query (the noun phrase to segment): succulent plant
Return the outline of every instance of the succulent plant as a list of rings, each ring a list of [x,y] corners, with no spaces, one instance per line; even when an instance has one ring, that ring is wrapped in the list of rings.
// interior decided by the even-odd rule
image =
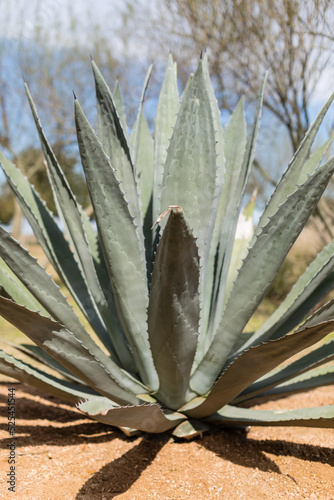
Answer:
[[[285,411],[262,411],[250,408],[256,398],[288,394],[333,382],[334,339],[325,339],[334,329],[334,300],[310,313],[334,286],[334,241],[325,247],[309,266],[280,306],[258,330],[246,334],[246,327],[264,297],[290,249],[314,209],[334,171],[334,157],[323,163],[329,142],[310,154],[312,144],[333,96],[321,110],[275,189],[256,227],[252,223],[253,200],[244,210],[245,190],[253,158],[261,111],[262,89],[254,121],[248,138],[243,100],[239,102],[224,130],[209,75],[207,58],[203,57],[180,98],[178,91],[175,66],[170,56],[157,107],[153,140],[143,112],[144,98],[150,71],[147,76],[136,121],[129,135],[119,86],[112,95],[96,64],[92,63],[97,95],[97,135],[92,129],[75,97],[75,118],[79,150],[95,216],[97,231],[75,199],[44,133],[28,88],[27,93],[46,160],[48,174],[65,234],[32,186],[14,165],[1,154],[0,162],[20,205],[48,259],[81,310],[88,326],[84,326],[52,278],[25,249],[0,227],[0,314],[24,333],[33,343],[16,347],[40,362],[37,368],[0,351],[0,372],[73,402],[86,415],[130,433],[134,430],[157,433],[168,431],[179,437],[190,437],[216,424],[226,426],[268,425],[334,427],[334,405]],[[241,213],[247,222],[247,231],[239,232]]]

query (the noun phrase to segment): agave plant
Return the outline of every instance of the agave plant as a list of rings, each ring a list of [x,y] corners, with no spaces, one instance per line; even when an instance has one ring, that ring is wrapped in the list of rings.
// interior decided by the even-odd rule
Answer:
[[[143,112],[144,98],[150,71],[146,80],[135,125],[129,135],[119,86],[112,95],[96,64],[92,63],[97,95],[97,135],[92,129],[75,97],[75,118],[79,150],[95,216],[97,232],[75,199],[44,133],[28,88],[27,93],[46,160],[48,174],[65,234],[34,189],[16,167],[1,154],[0,161],[7,178],[49,261],[83,313],[88,326],[84,327],[58,286],[30,254],[2,228],[0,244],[0,314],[27,335],[33,343],[16,347],[40,362],[39,369],[1,351],[0,372],[75,403],[80,410],[96,420],[124,429],[156,433],[170,431],[176,436],[189,437],[216,424],[227,426],[268,425],[334,427],[334,405],[285,411],[261,411],[250,408],[255,398],[285,394],[333,383],[334,339],[321,341],[334,330],[334,300],[311,313],[314,307],[332,289],[334,281],[334,241],[325,247],[305,271],[281,305],[257,331],[245,333],[245,329],[265,295],[291,247],[314,209],[334,171],[334,157],[323,163],[329,142],[310,154],[312,144],[333,96],[320,112],[276,187],[256,227],[252,223],[253,200],[244,210],[244,194],[253,158],[261,111],[262,89],[254,121],[248,139],[242,99],[223,130],[205,56],[179,98],[175,66],[170,56],[157,107],[153,140]],[[246,221],[247,232],[239,232],[241,214]]]

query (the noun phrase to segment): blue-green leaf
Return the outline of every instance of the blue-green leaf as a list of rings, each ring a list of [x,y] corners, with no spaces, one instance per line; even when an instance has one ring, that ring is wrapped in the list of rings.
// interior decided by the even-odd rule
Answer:
[[[132,130],[130,140],[130,145],[132,160],[136,170],[136,168],[138,157],[139,148],[140,140],[140,131],[142,119],[144,102],[147,89],[150,78],[152,73],[153,65],[150,65],[145,77],[143,88],[140,100],[139,107],[135,123]]]
[[[138,199],[138,194],[133,165],[129,147],[125,133],[116,108],[115,103],[110,90],[100,71],[93,60],[92,67],[95,81],[97,105],[97,130],[98,136],[103,145],[106,155],[110,158],[110,162],[116,173],[118,179],[122,184],[122,189],[125,193],[126,198],[129,204],[129,211],[136,220],[137,224],[142,225],[142,219]],[[137,232],[140,233],[140,227]]]
[[[117,80],[113,94],[113,98],[117,112],[124,132],[125,137],[127,138],[128,134],[128,129],[126,115],[123,99],[120,85],[118,80]]]
[[[235,399],[233,403],[251,399],[271,388],[311,370],[334,359],[334,339],[329,340],[329,341],[293,362],[277,370],[272,374],[265,375],[258,381],[254,383],[242,392],[240,396]]]
[[[242,408],[231,406],[226,406],[213,415],[206,419],[209,422],[216,423],[225,426],[273,426],[291,426],[329,428],[334,428],[334,404],[325,406],[290,410],[257,410],[246,408]]]
[[[153,258],[152,243],[153,235],[152,231],[153,217],[152,213],[153,205],[153,178],[154,156],[154,147],[152,137],[146,120],[143,113],[141,114],[140,125],[138,134],[139,140],[136,162],[136,173],[138,185],[138,190],[140,194],[142,216],[143,218],[143,227],[145,247],[147,268],[148,282],[150,281],[152,270],[152,262]]]
[[[164,171],[161,195],[161,212],[165,210],[171,205],[181,206],[191,229],[196,237],[200,256],[204,258],[212,206],[216,188],[216,133],[214,129],[211,102],[205,79],[202,60],[200,61],[195,74],[183,98],[168,150]]]
[[[270,389],[262,391],[259,395],[259,397],[281,396],[284,397],[291,394],[308,390],[327,385],[333,385],[334,381],[334,367],[333,364],[320,367],[297,376]]]
[[[36,345],[32,344],[15,344],[5,341],[5,343],[16,349],[22,353],[39,362],[46,366],[48,366],[64,376],[69,379],[73,381],[86,386],[86,384],[82,380],[75,376],[65,368],[45,351]]]
[[[152,224],[158,219],[160,212],[160,199],[163,176],[163,167],[166,160],[169,143],[177,117],[180,105],[176,76],[173,60],[171,55],[169,55],[167,68],[161,89],[158,102],[157,107],[154,125],[154,178],[153,201],[153,219]]]
[[[47,311],[43,307],[28,290],[23,284],[10,269],[0,257],[0,294],[3,295],[5,294],[18,304],[23,305],[32,310],[38,311],[44,315],[48,315]]]
[[[148,343],[147,322],[148,291],[147,287],[144,249],[133,217],[130,212],[125,196],[115,172],[103,150],[102,146],[82,111],[77,101],[75,101],[75,112],[79,149],[94,210],[100,238],[112,285],[119,317],[138,369],[143,381],[153,390],[157,388],[157,377]]]
[[[32,386],[71,402],[77,403],[82,400],[92,396],[94,393],[93,389],[83,387],[42,372],[4,352],[0,350],[0,373],[24,383]]]
[[[268,339],[274,339],[283,336],[304,319],[314,306],[318,302],[332,289],[334,281],[334,240],[322,249],[322,250],[311,263],[297,281],[289,293],[280,305],[275,311],[265,322],[243,345],[241,349],[245,349],[252,345],[255,345]]]
[[[146,432],[155,433],[162,433],[174,427],[187,418],[183,415],[175,412],[163,411],[158,404],[145,404],[125,407],[117,406],[111,401],[105,398],[91,398],[77,405],[78,409],[87,415],[101,422],[114,426],[126,426]]]
[[[253,197],[249,204],[248,204],[240,215],[238,221],[235,237],[230,263],[229,270],[226,282],[225,293],[225,300],[233,287],[233,284],[238,274],[238,272],[247,253],[247,249],[254,233],[253,214],[255,207],[255,199]]]
[[[236,398],[243,390],[255,381],[281,364],[292,356],[313,345],[319,341],[334,330],[334,316],[333,307],[334,301],[329,307],[331,313],[328,320],[322,323],[319,315],[315,319],[321,323],[310,326],[305,326],[291,335],[287,335],[280,339],[262,344],[245,351],[228,366],[216,383],[203,403],[198,407],[187,412],[191,418],[201,418],[213,413]]]
[[[148,216],[150,223],[150,230],[153,223],[152,216],[152,208],[148,214],[148,212],[152,201],[153,183],[153,163],[154,149],[153,140],[146,119],[142,113],[140,124],[138,149],[136,165],[136,173],[138,180],[138,184],[141,201],[141,208],[144,221]]]
[[[278,184],[269,201],[266,208],[261,216],[256,230],[256,234],[260,231],[263,226],[266,225],[271,216],[276,212],[278,206],[286,200],[286,197],[290,195],[295,190],[295,186],[304,182],[308,175],[312,174],[319,163],[318,155],[308,161],[307,160],[312,145],[325,115],[334,98],[334,93],[333,93],[321,110],[305,136],[289,165]]]
[[[158,247],[153,271],[148,312],[148,330],[151,349],[160,384],[156,397],[168,407],[177,410],[189,397],[189,379],[196,349],[200,310],[199,301],[199,274],[200,270],[198,252],[195,241],[180,209],[175,209],[170,215]]]
[[[216,133],[216,182],[215,191],[211,213],[211,219],[209,224],[208,241],[205,258],[202,263],[203,269],[203,285],[204,289],[202,301],[202,306],[199,339],[199,348],[197,351],[197,359],[203,357],[202,346],[204,347],[204,340],[208,333],[208,327],[211,309],[213,289],[215,281],[215,273],[217,262],[217,258],[218,244],[221,232],[221,228],[219,219],[221,215],[221,208],[218,214],[223,187],[226,182],[225,148],[226,144],[225,136],[220,118],[220,112],[215,94],[211,82],[210,78],[207,54],[204,54],[203,61],[203,68],[204,76],[211,105],[214,128]],[[243,154],[241,147],[237,147],[233,151],[239,151]],[[238,142],[241,139],[239,129]]]
[[[226,166],[225,183],[221,194],[214,231],[211,253],[215,252],[216,259],[214,263],[216,271],[214,276],[211,314],[209,328],[205,343],[205,350],[207,349],[218,327],[227,300],[226,293],[226,283],[230,267],[230,263],[238,220],[242,205],[243,197],[253,160],[261,116],[264,91],[267,75],[266,75],[262,85],[258,101],[256,114],[246,146],[244,145],[245,137],[245,121],[243,107],[243,101],[239,102],[235,115],[231,117],[225,131],[226,147],[225,145]],[[241,153],[236,151],[235,144],[239,142],[240,150],[243,154],[241,162]]]
[[[29,337],[32,341],[60,363],[68,370],[97,392],[112,399],[121,404],[135,404],[139,401],[134,394],[147,392],[143,386],[115,364],[94,342],[89,335],[76,335],[60,324],[22,307],[7,299],[0,297],[0,314]]]
[[[59,214],[62,219],[72,245],[75,257],[84,278],[89,285],[87,287],[88,295],[94,307],[94,312],[101,320],[109,332],[112,342],[108,344],[113,351],[116,352],[124,367],[128,369],[132,367],[130,353],[114,318],[111,312],[109,305],[103,292],[97,276],[96,270],[87,240],[83,225],[83,214],[54,154],[46,138],[38,116],[37,111],[27,86],[26,90],[33,115],[39,135],[42,147],[48,166],[48,173]]]
[[[175,427],[171,433],[175,438],[189,439],[189,440],[199,436],[202,437],[203,433],[210,430],[210,427],[202,421],[190,420],[186,420],[181,423],[176,427]]]
[[[200,393],[205,394],[210,388],[219,374],[248,321],[258,306],[268,289],[289,250],[299,234],[326,187],[334,171],[334,158],[332,157],[312,175],[290,195],[256,236],[248,251],[233,287],[220,324],[211,345],[192,378],[191,387]]]
[[[60,289],[46,272],[29,253],[0,226],[0,255],[5,261],[11,270],[26,287],[29,291],[53,318],[60,322],[72,331],[83,335],[87,335],[84,328],[63,294],[61,293]]]
[[[58,226],[53,216],[27,179],[18,169],[0,153],[0,162],[9,183],[17,199],[24,214],[28,220],[34,232],[37,239],[48,259],[63,282],[67,287],[75,299],[84,314],[104,344],[108,345],[112,349],[109,336],[95,311],[94,305],[90,297],[87,284],[69,246],[68,242],[65,238],[63,233]]]

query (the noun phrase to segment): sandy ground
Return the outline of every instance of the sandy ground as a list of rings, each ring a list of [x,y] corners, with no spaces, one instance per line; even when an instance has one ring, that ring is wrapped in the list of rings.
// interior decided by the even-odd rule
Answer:
[[[60,400],[23,385],[8,382],[0,384],[0,437],[1,441],[0,470],[0,498],[15,498],[27,500],[118,499],[126,500],[157,499],[161,500],[192,499],[290,499],[325,500],[334,499],[334,430],[325,429],[254,427],[247,433],[239,430],[220,429],[189,442],[185,441],[176,442],[168,435],[126,437],[119,431],[82,417],[75,409]],[[334,403],[334,385],[261,405],[261,408],[286,408],[315,406]],[[16,396],[15,475],[15,492],[8,491],[9,455],[8,413],[7,396],[9,387],[14,387]]]

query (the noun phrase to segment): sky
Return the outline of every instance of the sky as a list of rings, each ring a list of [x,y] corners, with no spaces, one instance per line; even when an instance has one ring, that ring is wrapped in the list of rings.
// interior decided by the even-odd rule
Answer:
[[[61,33],[61,43],[64,47],[73,45],[72,22],[68,14],[69,10],[73,13],[72,17],[77,24],[77,35],[75,42],[90,46],[89,32],[94,25],[99,26],[116,44],[115,50],[121,50],[114,33],[121,23],[122,10],[125,5],[125,1],[105,0],[70,0],[30,0],[28,4],[25,0],[0,0],[0,30],[1,36],[31,40],[38,29],[47,30],[50,44],[56,39],[56,43],[59,44],[59,40],[56,34]]]

